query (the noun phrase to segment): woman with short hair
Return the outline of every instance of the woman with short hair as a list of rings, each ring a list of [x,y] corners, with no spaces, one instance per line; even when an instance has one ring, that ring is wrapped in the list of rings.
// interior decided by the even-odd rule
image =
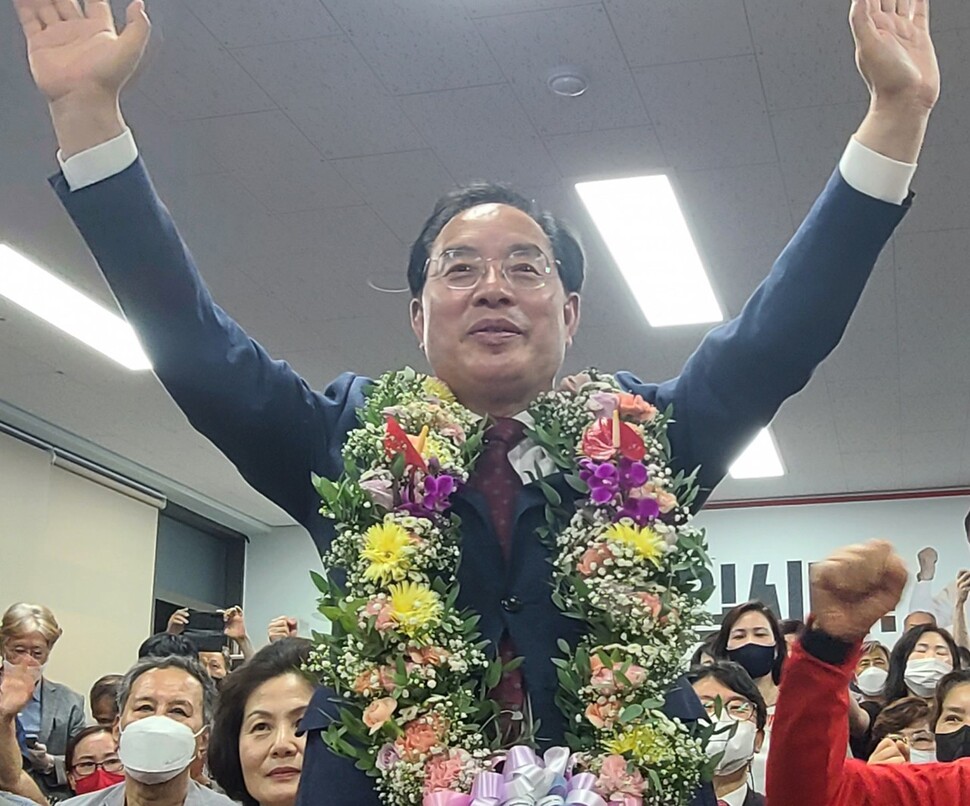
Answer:
[[[299,785],[306,739],[305,735],[298,735],[299,724],[314,692],[315,684],[301,671],[309,656],[310,642],[299,638],[284,638],[260,650],[243,666],[227,677],[221,689],[213,723],[208,758],[210,772],[229,797],[245,806],[294,806]]]

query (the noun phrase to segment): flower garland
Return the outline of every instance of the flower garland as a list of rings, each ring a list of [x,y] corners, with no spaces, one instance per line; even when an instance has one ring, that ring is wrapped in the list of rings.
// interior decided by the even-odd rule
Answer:
[[[710,777],[712,765],[703,748],[711,729],[668,718],[661,711],[664,694],[683,671],[683,658],[694,640],[694,628],[710,619],[702,606],[712,589],[703,533],[692,526],[689,507],[696,493],[692,476],[671,474],[666,429],[671,415],[620,389],[613,378],[590,371],[536,400],[529,410],[534,424],[526,433],[545,450],[579,496],[573,508],[536,471],[535,481],[546,495],[546,526],[538,531],[553,552],[553,602],[568,615],[585,621],[588,633],[575,648],[560,640],[563,657],[554,659],[560,682],[557,702],[568,720],[569,765],[557,755],[557,774],[522,761],[524,747],[501,748],[498,705],[488,695],[511,665],[494,658],[476,629],[478,615],[458,609],[456,575],[460,554],[460,524],[449,503],[467,480],[481,449],[485,421],[459,404],[444,383],[409,368],[384,375],[373,385],[345,446],[345,472],[337,481],[312,477],[323,503],[320,513],[336,521],[336,537],[323,559],[327,577],[313,575],[322,595],[320,611],[333,623],[332,635],[317,635],[309,667],[343,697],[338,716],[322,734],[328,746],[374,776],[382,801],[389,806],[471,802],[463,793],[490,791],[497,805],[526,787],[535,801],[577,787],[588,791],[580,797],[549,802],[670,806],[688,803],[699,782]],[[506,757],[504,780],[491,780]]]

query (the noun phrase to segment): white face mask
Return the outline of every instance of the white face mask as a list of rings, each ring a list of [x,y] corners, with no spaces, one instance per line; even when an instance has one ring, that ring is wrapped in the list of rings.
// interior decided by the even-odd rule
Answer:
[[[196,757],[196,735],[184,724],[166,716],[151,716],[129,723],[120,734],[118,754],[128,776],[146,785],[161,784],[173,779],[188,767]]]
[[[917,764],[934,763],[937,761],[935,748],[934,750],[921,750],[914,748],[910,748],[910,763]]]
[[[27,666],[22,664],[19,667],[29,669],[35,683],[39,683],[41,680],[48,664],[43,664]],[[10,669],[18,665],[13,663],[10,661],[5,659],[3,662],[5,674]]]
[[[868,697],[875,697],[883,694],[885,683],[889,673],[885,670],[877,667],[868,667],[857,675],[857,684],[861,692]]]
[[[720,753],[724,754],[715,767],[715,775],[724,776],[736,773],[749,763],[755,753],[756,726],[751,721],[737,722],[725,716],[714,722],[716,733],[710,737],[706,750],[708,756],[712,757]],[[735,731],[730,732],[735,725]]]
[[[939,682],[943,676],[952,671],[952,666],[936,658],[908,660],[904,674],[904,681],[907,687],[916,695],[924,698],[931,697],[934,693]]]

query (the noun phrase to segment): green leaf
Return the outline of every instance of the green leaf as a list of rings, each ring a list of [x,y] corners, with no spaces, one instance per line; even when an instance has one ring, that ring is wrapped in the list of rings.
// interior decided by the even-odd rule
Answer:
[[[399,481],[403,478],[406,462],[404,453],[397,453],[391,462],[390,471],[394,479]]]
[[[626,724],[633,720],[638,718],[643,715],[644,711],[643,706],[637,703],[632,704],[627,706],[620,712],[619,721],[622,724]]]
[[[557,646],[564,654],[568,656],[571,652],[571,648],[569,644],[565,639],[559,638],[557,641]]]
[[[565,474],[564,478],[568,485],[580,494],[585,494],[589,492],[588,484],[578,476],[573,474]]]
[[[549,503],[553,506],[560,506],[562,503],[562,496],[553,487],[546,482],[540,479],[538,483],[539,486]]]

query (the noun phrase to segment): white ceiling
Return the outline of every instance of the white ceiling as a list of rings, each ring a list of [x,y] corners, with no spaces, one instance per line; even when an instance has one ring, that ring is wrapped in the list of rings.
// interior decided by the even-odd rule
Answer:
[[[568,367],[628,368],[653,381],[674,376],[705,328],[650,329],[639,314],[581,210],[572,185],[576,180],[664,170],[672,175],[719,296],[733,316],[764,275],[829,175],[865,108],[865,89],[855,74],[845,0],[194,0],[156,0],[148,5],[155,27],[147,65],[127,95],[126,111],[144,155],[218,302],[276,356],[287,359],[319,389],[343,369],[372,373],[421,360],[406,325],[406,299],[370,290],[366,282],[402,287],[409,243],[438,195],[456,183],[478,177],[510,181],[571,221],[584,233],[591,258],[582,329]],[[773,426],[789,473],[781,479],[724,482],[716,497],[732,499],[966,485],[970,473],[970,354],[965,337],[970,281],[970,3],[934,0],[934,27],[946,85],[915,185],[919,198],[878,265],[842,345],[801,395],[786,404]],[[126,372],[0,299],[0,417],[116,467],[237,526],[282,525],[288,518],[246,486],[228,462],[191,429],[151,375]],[[54,169],[54,145],[44,105],[30,83],[11,3],[0,4],[0,236],[99,298],[111,296],[44,179]],[[543,86],[549,67],[579,64],[592,76],[588,93],[577,99],[555,98]]]

